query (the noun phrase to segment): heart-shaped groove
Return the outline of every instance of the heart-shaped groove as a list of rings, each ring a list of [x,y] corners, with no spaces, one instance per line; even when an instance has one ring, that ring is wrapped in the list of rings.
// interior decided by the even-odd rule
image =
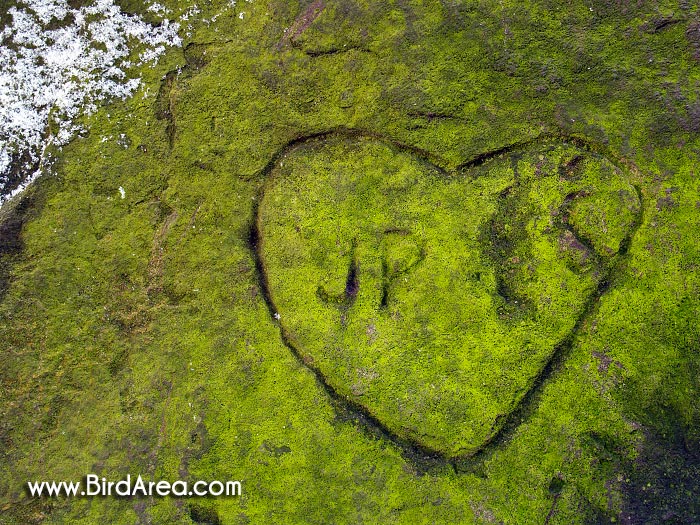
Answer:
[[[565,357],[582,322],[606,288],[626,252],[641,215],[642,202],[626,166],[602,154],[585,140],[575,137],[545,136],[480,156],[448,174],[425,153],[366,132],[336,131],[293,141],[269,165],[258,207],[253,243],[268,306],[279,322],[285,343],[314,372],[331,396],[403,447],[449,460],[474,457],[515,429],[535,399],[542,384]]]

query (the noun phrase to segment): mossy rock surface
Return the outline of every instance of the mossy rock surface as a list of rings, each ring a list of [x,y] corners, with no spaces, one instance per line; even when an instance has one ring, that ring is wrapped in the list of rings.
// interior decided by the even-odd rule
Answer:
[[[169,50],[158,65],[137,68],[144,88],[131,99],[112,102],[82,122],[88,131],[54,154],[52,170],[0,216],[0,523],[445,524],[698,523],[700,396],[700,116],[700,11],[695,2],[407,1],[210,1],[197,3],[161,1],[182,24],[183,48]],[[89,472],[113,481],[140,474],[149,480],[242,480],[243,494],[233,498],[29,498],[27,480],[81,480]],[[128,0],[122,8],[156,19],[146,2]]]
[[[618,221],[627,227],[597,234],[618,248],[622,237],[627,237],[640,207],[634,188],[611,162],[564,144],[532,144],[471,169],[448,173],[411,153],[370,138],[338,137],[294,147],[280,158],[268,178],[258,214],[259,250],[270,299],[289,345],[322,374],[337,393],[362,407],[393,434],[448,457],[469,456],[483,448],[500,430],[504,421],[541,376],[544,366],[574,330],[608,272],[617,250],[600,254],[578,235],[593,229],[569,209],[582,198],[605,221]],[[560,175],[572,157],[587,159],[575,180]]]

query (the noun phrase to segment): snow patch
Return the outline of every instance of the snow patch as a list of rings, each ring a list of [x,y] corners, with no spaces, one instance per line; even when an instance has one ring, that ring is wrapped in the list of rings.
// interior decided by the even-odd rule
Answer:
[[[165,52],[167,46],[179,46],[178,24],[165,19],[156,27],[149,25],[138,16],[125,14],[112,0],[95,0],[78,8],[71,8],[67,0],[20,0],[19,6],[8,9],[12,21],[0,31],[0,204],[7,198],[19,192],[43,171],[48,145],[64,145],[81,129],[74,122],[80,115],[93,113],[101,103],[116,98],[123,99],[132,95],[140,85],[140,78],[134,77],[131,69],[136,65],[152,62]],[[19,158],[29,159],[20,168],[24,175],[21,182],[11,175],[12,164]],[[160,4],[152,3],[150,11],[158,14],[167,12]]]

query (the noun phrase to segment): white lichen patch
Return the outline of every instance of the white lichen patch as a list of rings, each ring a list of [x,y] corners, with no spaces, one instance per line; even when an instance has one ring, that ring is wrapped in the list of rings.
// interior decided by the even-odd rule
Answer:
[[[79,8],[72,8],[67,0],[21,0],[7,12],[11,20],[0,32],[0,202],[19,191],[40,174],[42,158],[49,144],[60,146],[68,142],[79,129],[75,122],[80,115],[93,113],[100,104],[111,99],[129,97],[141,84],[134,72],[134,66],[156,60],[168,46],[181,45],[177,24],[164,19],[156,28],[137,16],[124,13],[112,0],[94,0]],[[24,158],[20,180],[10,174],[12,163]],[[150,11],[165,14],[165,9],[154,3]]]

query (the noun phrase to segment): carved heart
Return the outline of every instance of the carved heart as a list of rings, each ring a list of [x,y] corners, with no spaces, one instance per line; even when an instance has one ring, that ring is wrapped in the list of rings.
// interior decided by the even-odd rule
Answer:
[[[474,167],[447,173],[416,154],[375,138],[335,136],[313,139],[289,149],[270,172],[258,210],[259,254],[270,300],[290,345],[336,392],[360,406],[395,435],[450,457],[471,455],[491,439],[539,376],[561,342],[572,336],[580,316],[591,303],[639,213],[640,202],[625,173],[604,157],[563,142],[541,143],[504,154]]]

